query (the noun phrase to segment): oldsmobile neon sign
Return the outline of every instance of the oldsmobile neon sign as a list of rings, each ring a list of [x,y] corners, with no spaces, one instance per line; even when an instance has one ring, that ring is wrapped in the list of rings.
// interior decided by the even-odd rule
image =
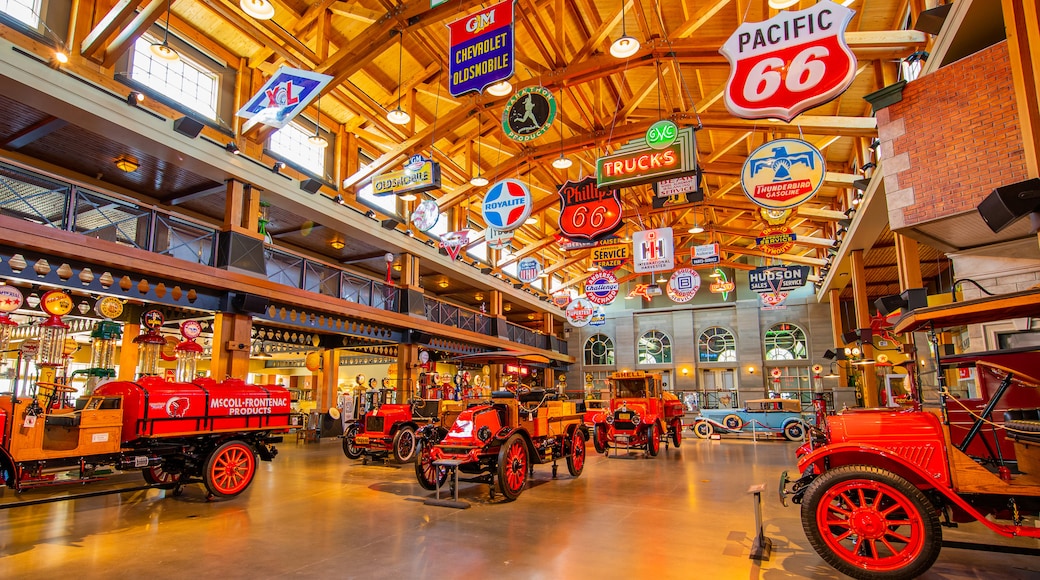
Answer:
[[[643,138],[631,141],[620,148],[616,154],[597,159],[597,187],[602,189],[633,186],[657,181],[662,179],[695,173],[696,169],[696,154],[693,127],[688,127],[679,131],[675,142],[663,149],[651,149]]]

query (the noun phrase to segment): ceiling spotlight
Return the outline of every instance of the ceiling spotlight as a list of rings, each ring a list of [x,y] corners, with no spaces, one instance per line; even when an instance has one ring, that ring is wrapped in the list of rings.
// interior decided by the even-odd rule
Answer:
[[[285,167],[285,163],[281,161],[277,161],[273,164],[272,168],[272,172],[278,173]]]
[[[374,219],[376,218],[376,214],[373,210],[369,210],[365,212],[365,216],[369,218]]]
[[[344,198],[340,195],[337,194],[333,199],[334,203],[340,204],[344,204]]]
[[[121,155],[114,160],[114,162],[117,168],[126,173],[133,173],[139,168],[139,161],[128,155]]]
[[[663,274],[657,278],[656,283],[661,284],[667,283],[668,280],[663,276]]]
[[[60,64],[67,64],[69,61],[69,57],[67,53],[63,50],[57,50],[54,55],[54,61]]]
[[[275,15],[275,6],[268,0],[240,0],[239,5],[243,12],[252,17],[259,20],[269,20]]]
[[[557,169],[563,170],[571,167],[573,163],[570,159],[566,157],[562,154],[557,158],[552,161],[552,166]]]
[[[126,100],[127,104],[135,106],[144,101],[145,97],[143,93],[136,91],[132,91],[127,95]]]
[[[231,141],[225,145],[226,151],[234,155],[240,155],[241,151],[235,142]]]
[[[331,247],[336,250],[341,250],[345,247],[345,243],[343,241],[336,239],[334,239],[329,243],[330,247]]]
[[[511,84],[507,79],[486,87],[485,92],[493,96],[500,97],[508,95],[513,92],[513,88]]]
[[[410,115],[398,107],[392,110],[387,113],[387,120],[391,123],[398,125],[404,125],[410,122]]]
[[[488,185],[489,181],[484,177],[480,175],[472,177],[469,183],[475,187],[483,187]]]

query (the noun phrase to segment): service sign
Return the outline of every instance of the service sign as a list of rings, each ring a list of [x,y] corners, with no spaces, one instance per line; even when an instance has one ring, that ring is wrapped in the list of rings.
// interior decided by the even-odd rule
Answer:
[[[620,191],[616,189],[601,190],[597,187],[595,178],[590,176],[576,182],[570,181],[565,182],[558,191],[561,201],[560,214],[558,220],[560,235],[570,240],[583,241],[595,241],[615,233],[622,225]]]
[[[619,291],[619,282],[612,272],[605,271],[600,271],[594,273],[587,278],[585,284],[585,293],[588,300],[598,305],[606,305],[612,303]]]
[[[616,235],[611,235],[595,241],[571,240],[560,234],[554,234],[555,241],[559,249],[563,251],[578,251],[596,247],[610,245],[618,243],[619,239]]]
[[[450,232],[443,235],[440,242],[440,247],[444,249],[449,257],[452,261],[456,260],[461,250],[469,244],[469,230],[461,230],[463,231]]]
[[[542,270],[542,264],[535,258],[528,257],[518,261],[517,269],[517,273],[519,280],[525,283],[531,283],[537,279]]]
[[[743,22],[719,50],[730,63],[730,74],[724,93],[725,106],[733,115],[747,119],[774,118],[789,122],[802,112],[837,97],[848,88],[855,76],[856,60],[845,39],[845,31],[855,12],[828,0],[822,0],[809,8],[799,11],[782,11],[771,19],[761,22]]]
[[[770,266],[768,267],[757,267],[749,273],[749,288],[756,293],[773,293],[790,291],[804,286],[810,271],[810,266]]]
[[[797,237],[790,228],[781,226],[767,228],[761,232],[761,236],[756,238],[756,244],[761,251],[772,256],[778,256],[789,252],[793,247]]]
[[[235,115],[247,120],[242,129],[243,133],[258,123],[279,129],[285,126],[315,98],[320,94],[322,90],[333,78],[333,76],[281,66],[261,88]]]
[[[414,155],[404,166],[402,170],[378,175],[372,178],[372,194],[378,196],[409,193],[417,193],[439,188],[441,184],[441,177],[439,164],[420,155]]]
[[[511,77],[514,70],[513,0],[506,0],[488,8],[455,21],[449,24],[449,93],[456,97],[475,91],[481,91],[488,86]]]
[[[674,242],[672,228],[660,228],[652,230],[644,230],[633,233],[633,272],[640,273],[672,270],[674,266]]]
[[[523,88],[515,93],[507,102],[503,111],[502,124],[506,136],[515,141],[526,142],[534,139],[545,133],[551,125],[556,115],[556,102],[552,93],[546,88],[539,86]]]
[[[567,320],[572,326],[581,327],[588,325],[595,311],[595,305],[587,299],[579,297],[570,302],[566,309],[565,316]]]
[[[699,171],[692,175],[680,176],[652,183],[652,186],[655,194],[652,198],[652,205],[653,209],[676,208],[703,201],[704,197],[701,188],[701,175]]]
[[[630,257],[629,247],[627,244],[615,243],[609,245],[599,246],[592,249],[590,255],[593,264],[603,270],[612,271],[621,267]]]
[[[0,313],[7,314],[16,310],[22,306],[23,302],[23,294],[16,288],[6,284],[0,286]]]
[[[808,142],[797,139],[779,139],[764,144],[753,151],[744,163],[741,174],[741,182],[745,195],[753,202],[768,209],[781,210],[795,207],[811,199],[823,184],[826,168],[822,153]]]
[[[436,201],[432,200],[422,200],[416,207],[412,213],[411,218],[411,222],[419,231],[426,232],[435,226],[440,217],[439,207]]]
[[[511,231],[520,227],[531,214],[532,206],[532,197],[527,185],[520,181],[513,179],[505,179],[496,183],[489,188],[481,205],[482,215],[488,227],[503,231]]]
[[[720,262],[719,243],[694,246],[691,250],[692,260],[692,265],[696,266],[716,264]]]
[[[683,303],[688,302],[694,298],[701,285],[701,280],[699,274],[691,268],[679,268],[672,273],[667,285],[667,294],[670,299],[677,303]]]
[[[619,148],[617,153],[597,159],[596,183],[599,188],[626,187],[649,183],[676,176],[695,174],[697,169],[695,144],[693,128],[687,127],[678,131],[677,139],[671,144],[661,149],[651,149],[643,138],[631,141]]]

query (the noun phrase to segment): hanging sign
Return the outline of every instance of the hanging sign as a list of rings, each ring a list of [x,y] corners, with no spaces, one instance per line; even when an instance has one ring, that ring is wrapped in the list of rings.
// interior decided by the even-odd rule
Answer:
[[[751,153],[743,165],[740,181],[745,194],[752,202],[769,209],[780,210],[796,207],[812,198],[822,185],[826,170],[823,154],[810,143],[799,139],[778,139],[764,144]]]
[[[556,306],[560,308],[566,308],[570,303],[572,299],[570,293],[566,291],[560,291],[552,294],[552,303]]]
[[[709,286],[709,291],[713,293],[719,293],[723,295],[723,300],[728,300],[729,293],[735,291],[735,283],[727,278],[725,271],[719,268],[715,268],[712,275],[714,280]]]
[[[590,256],[593,264],[603,270],[611,271],[620,268],[630,257],[629,247],[627,244],[613,243],[613,244],[596,247],[591,250]]]
[[[661,228],[652,230],[644,230],[633,233],[633,270],[637,273],[652,272],[670,270],[674,269],[674,242],[672,228]]]
[[[683,303],[688,302],[694,298],[701,285],[701,280],[699,274],[691,268],[679,268],[672,273],[667,285],[667,293],[669,298],[677,303]]]
[[[566,319],[572,326],[581,327],[588,325],[595,310],[594,304],[584,298],[576,298],[568,304],[565,314]]]
[[[786,292],[768,292],[759,294],[762,306],[761,305],[761,310],[777,310],[786,309],[786,305],[784,303],[790,293]]]
[[[730,62],[730,74],[724,93],[725,107],[735,116],[747,119],[774,118],[789,122],[802,112],[837,97],[848,88],[855,76],[856,60],[845,39],[845,31],[855,12],[828,0],[823,0],[802,11],[782,11],[769,20],[753,23],[743,22],[722,46],[719,52]]]
[[[604,309],[601,307],[597,307],[594,312],[589,322],[589,326],[597,327],[605,325],[606,318]]]
[[[503,249],[509,246],[513,238],[512,231],[506,231],[498,230],[489,226],[484,233],[485,240],[489,248],[499,250]]]
[[[413,155],[401,170],[378,175],[372,178],[372,194],[378,196],[409,193],[417,193],[439,188],[441,184],[440,164],[420,155]]]
[[[411,214],[411,222],[419,231],[426,232],[432,228],[436,224],[440,217],[439,207],[435,200],[422,200]]]
[[[793,247],[797,237],[790,228],[781,226],[767,228],[762,231],[760,237],[756,237],[756,244],[761,251],[772,256],[778,256],[789,252]]]
[[[39,306],[44,312],[52,316],[60,317],[69,313],[73,309],[74,304],[71,298],[63,292],[58,290],[50,290],[42,295]]]
[[[519,260],[517,266],[517,272],[518,278],[521,282],[528,283],[534,282],[539,276],[542,270],[542,264],[535,258],[529,258],[531,257]]]
[[[720,252],[718,243],[694,246],[691,250],[693,266],[717,264],[720,262]]]
[[[524,183],[514,179],[504,179],[491,186],[483,199],[481,206],[482,215],[489,228],[505,231],[511,231],[520,227],[530,215],[532,208],[532,199],[530,191]]]
[[[683,176],[664,180],[656,182],[652,185],[656,198],[667,198],[697,192],[699,191],[699,175],[695,175]]]
[[[440,247],[444,249],[449,257],[452,261],[456,260],[462,248],[468,245],[469,230],[463,230],[461,231],[451,232],[447,233],[441,237]]]
[[[633,140],[620,147],[615,154],[597,159],[596,181],[598,188],[625,187],[649,183],[670,177],[695,174],[697,169],[695,143],[693,128],[687,127],[678,131],[676,141],[661,149],[652,149],[647,146],[645,139]]]
[[[639,283],[629,292],[628,296],[633,298],[637,297],[641,297],[648,301],[652,301],[653,295],[659,294],[660,290],[655,294],[650,291],[651,285],[646,283]]]
[[[760,215],[767,224],[775,226],[778,225],[783,225],[789,219],[793,212],[792,209],[779,210],[762,207],[759,210]]]
[[[588,300],[599,305],[606,305],[612,303],[618,293],[619,287],[619,283],[617,279],[611,272],[605,271],[600,271],[594,273],[587,278],[585,284],[585,293]]]
[[[749,273],[749,289],[758,293],[773,293],[790,291],[804,286],[810,271],[810,266],[771,266],[769,267],[757,267]]]
[[[545,133],[551,125],[556,115],[556,102],[552,93],[546,88],[539,86],[523,88],[515,93],[506,103],[502,118],[502,126],[506,136],[514,141],[525,142],[535,139]]]
[[[555,241],[561,251],[572,251],[583,250],[600,246],[608,246],[619,242],[619,238],[614,235],[610,235],[595,241],[589,241],[571,240],[560,234],[554,234]]]
[[[333,76],[282,66],[235,115],[247,120],[242,129],[243,134],[257,124],[262,124],[278,129],[285,126],[315,98],[320,95],[323,89],[333,78]]]
[[[575,240],[595,241],[611,235],[622,226],[620,193],[618,189],[601,190],[596,187],[596,180],[590,176],[576,182],[566,181],[558,191],[561,201],[560,215],[558,219],[560,234],[568,239]]]
[[[507,0],[448,24],[449,32],[449,93],[456,97],[475,91],[481,91],[488,86],[513,76],[514,66],[513,0]]]
[[[23,303],[23,294],[16,288],[7,284],[0,286],[0,313],[6,314],[14,311],[21,307]]]
[[[662,119],[652,125],[648,130],[645,136],[645,141],[647,146],[654,150],[660,150],[666,148],[676,141],[678,134],[678,127],[672,120]]]

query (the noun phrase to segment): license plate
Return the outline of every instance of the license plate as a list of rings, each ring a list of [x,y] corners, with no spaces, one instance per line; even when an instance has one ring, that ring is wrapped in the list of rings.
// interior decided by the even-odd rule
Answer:
[[[362,445],[369,444],[370,441],[368,436],[356,436],[353,442],[357,445]]]
[[[630,416],[631,417],[629,413],[622,413],[618,414],[618,420],[626,421],[630,420]]]
[[[628,443],[629,441],[629,436],[627,435],[615,435],[615,442],[620,443]]]

